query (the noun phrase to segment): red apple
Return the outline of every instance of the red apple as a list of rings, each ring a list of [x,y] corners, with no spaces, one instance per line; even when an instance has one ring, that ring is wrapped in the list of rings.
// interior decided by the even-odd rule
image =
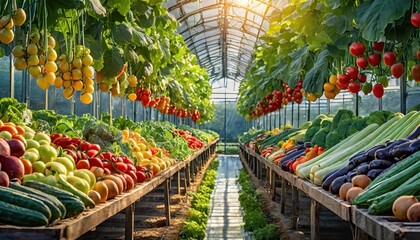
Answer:
[[[99,152],[101,149],[99,145],[97,144],[93,144],[93,142],[90,146],[90,150],[95,150]]]
[[[1,138],[0,139],[0,155],[5,156],[10,156],[10,154],[11,150],[9,145],[5,139]]]
[[[82,151],[88,151],[90,148],[91,143],[90,145],[90,143],[86,141],[82,141],[79,146],[79,149]]]
[[[7,187],[9,187],[10,181],[10,179],[7,173],[3,171],[0,171],[0,186]]]
[[[22,162],[17,157],[13,156],[1,156],[0,154],[0,162],[2,167],[2,171],[6,172],[10,179],[15,178],[22,179],[22,178],[24,174],[24,166]]]
[[[15,139],[10,139],[12,140],[7,140],[8,145],[9,143],[10,151],[10,155],[13,156],[18,157],[18,158],[22,156],[25,152],[25,148],[24,144],[20,141]]]
[[[76,166],[77,169],[90,169],[90,164],[88,160],[84,159],[82,160],[77,161]]]

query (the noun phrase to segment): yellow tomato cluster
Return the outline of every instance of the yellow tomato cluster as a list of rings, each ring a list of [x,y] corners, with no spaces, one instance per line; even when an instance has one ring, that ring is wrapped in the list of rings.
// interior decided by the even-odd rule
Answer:
[[[54,84],[56,88],[63,87],[63,93],[64,97],[68,99],[72,97],[75,91],[81,91],[80,97],[80,101],[84,104],[88,104],[92,102],[93,98],[94,86],[94,80],[92,79],[94,74],[94,70],[92,66],[93,60],[92,56],[90,54],[90,50],[84,46],[78,45],[76,48],[76,53],[74,58],[69,62],[65,54],[61,55],[58,62],[59,70],[57,74],[57,78]]]
[[[327,99],[334,99],[336,95],[337,95],[340,93],[340,89],[336,84],[337,80],[337,76],[335,75],[331,75],[328,82],[325,83],[323,87],[324,89],[324,94]]]
[[[26,15],[25,11],[21,8],[16,9],[12,14],[5,15],[0,18],[0,42],[4,44],[10,44],[14,39],[13,25],[14,26],[21,26],[26,20]]]
[[[129,143],[131,147],[131,150],[135,156],[137,161],[137,165],[143,166],[149,168],[153,165],[154,171],[159,172],[169,167],[174,164],[174,160],[165,156],[162,153],[161,156],[153,155],[149,144],[139,133],[135,132],[126,129],[122,131],[123,137],[123,142]]]
[[[32,77],[37,78],[37,84],[41,89],[46,90],[50,85],[54,84],[56,77],[55,73],[57,70],[57,64],[54,62],[57,58],[57,54],[54,49],[56,44],[55,39],[51,36],[47,37],[48,46],[46,50],[42,49],[42,45],[41,36],[38,32],[33,32],[30,36],[30,43],[26,46],[26,50],[22,45],[17,45],[12,49],[12,53],[15,58],[14,63],[14,67],[18,70],[23,70],[27,68],[29,73]]]

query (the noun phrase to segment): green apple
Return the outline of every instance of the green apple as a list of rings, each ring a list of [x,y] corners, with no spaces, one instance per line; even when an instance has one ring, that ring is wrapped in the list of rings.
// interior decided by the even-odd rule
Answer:
[[[12,134],[7,131],[4,131],[0,132],[0,138],[4,138],[8,140],[12,139]]]
[[[31,128],[25,125],[21,126],[24,128],[26,134],[26,132],[28,132],[33,133],[35,136],[35,131]]]
[[[61,163],[57,162],[48,162],[44,165],[46,165],[45,174],[47,176],[51,175],[55,175],[56,173],[61,174],[67,175],[67,171],[66,166]]]
[[[46,168],[46,166],[44,162],[40,161],[36,161],[32,163],[33,172],[44,173],[44,172]]]
[[[79,169],[74,171],[75,173],[78,172],[83,172],[89,176],[89,178],[88,182],[89,182],[92,190],[93,187],[96,183],[96,177],[94,173],[87,169]],[[88,180],[85,178],[84,178],[84,179]],[[76,173],[75,175],[77,176]]]
[[[96,182],[96,180],[95,178],[93,183],[92,180],[89,174],[83,171],[77,170],[76,169],[73,173],[74,176],[81,178],[87,181],[89,185],[89,189],[92,189]],[[88,171],[90,172],[89,169]]]
[[[75,168],[75,166],[74,161],[69,159],[70,158],[64,157],[57,157],[55,160],[55,162],[58,162],[62,164],[66,167],[67,171],[70,172],[74,170]]]
[[[31,151],[27,152],[29,151],[26,151],[23,156],[23,157],[27,159],[32,163],[37,162],[35,161],[39,160],[40,156],[39,158],[39,154],[36,153]]]
[[[39,142],[32,139],[28,139],[26,140],[27,144],[27,149],[32,149],[30,148],[37,149],[38,149],[40,145],[40,143]]]
[[[37,142],[41,145],[45,145],[49,146],[51,143],[46,140],[40,140]]]
[[[35,140],[39,142],[39,141],[44,140],[49,142],[50,143],[51,143],[51,139],[49,135],[45,133],[41,132],[38,132],[38,134],[37,132],[33,138]]]
[[[32,138],[36,135],[34,133],[30,132],[26,132],[22,135],[26,140],[30,139],[34,139]]]
[[[58,183],[56,179],[53,175],[49,175],[51,176],[47,176],[43,178],[38,179],[37,181],[42,182],[51,186],[58,187]]]
[[[81,191],[86,194],[88,194],[90,189],[89,183],[84,179],[76,176],[67,176],[67,182],[74,186],[77,189]]]
[[[46,163],[54,161],[57,157],[58,154],[56,149],[52,146],[48,145],[41,145],[38,149],[40,157],[41,157],[41,161],[45,162]]]
[[[34,172],[36,173],[28,174],[24,175],[22,181],[23,182],[25,182],[31,180],[37,181],[42,178],[45,178],[45,175],[39,172]]]

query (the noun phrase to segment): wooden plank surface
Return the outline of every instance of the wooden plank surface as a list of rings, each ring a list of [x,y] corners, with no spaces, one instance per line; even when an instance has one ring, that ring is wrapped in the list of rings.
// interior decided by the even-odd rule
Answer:
[[[76,218],[65,219],[53,226],[49,227],[29,227],[5,225],[0,225],[0,239],[23,239],[21,238],[33,239],[36,235],[36,239],[75,239],[81,236],[85,233],[91,230],[112,216],[125,209],[129,206],[173,176],[176,173],[187,166],[191,162],[210,149],[219,140],[216,140],[196,152],[185,161],[178,162],[149,181],[139,185],[135,188],[118,196],[114,199],[108,200],[106,203],[98,205],[95,208],[86,210]]]

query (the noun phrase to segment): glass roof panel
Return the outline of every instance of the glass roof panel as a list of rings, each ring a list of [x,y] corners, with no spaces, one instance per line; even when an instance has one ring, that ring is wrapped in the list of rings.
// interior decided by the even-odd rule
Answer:
[[[207,68],[213,88],[229,88],[231,92],[237,92],[239,84],[246,72],[252,59],[252,52],[256,43],[268,28],[269,22],[268,16],[274,10],[283,8],[289,2],[285,0],[166,0],[165,5],[171,14],[175,16],[181,24],[178,31],[184,38],[187,45],[193,53],[197,55],[200,66]]]

